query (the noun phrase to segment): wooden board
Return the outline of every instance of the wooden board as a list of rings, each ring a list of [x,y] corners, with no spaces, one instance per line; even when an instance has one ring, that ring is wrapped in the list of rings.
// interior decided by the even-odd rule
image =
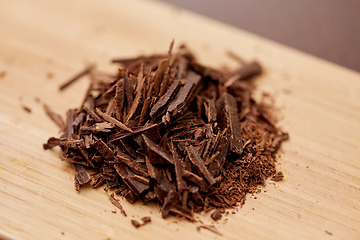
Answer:
[[[68,4],[58,0],[18,0],[14,1],[0,1],[0,72],[7,72],[0,81],[0,238],[5,239],[343,239],[360,239],[360,74],[228,26],[155,1],[90,0],[86,1],[75,0]],[[43,151],[42,146],[49,136],[58,136],[58,128],[44,113],[41,103],[46,102],[63,115],[68,108],[79,106],[88,83],[88,79],[83,79],[64,92],[58,92],[58,86],[90,62],[97,63],[99,68],[105,70],[116,70],[108,61],[113,57],[127,57],[144,53],[165,52],[173,37],[178,45],[184,41],[194,51],[202,62],[217,67],[225,65],[231,67],[236,64],[226,56],[226,51],[231,50],[248,60],[257,59],[265,66],[265,72],[258,80],[258,97],[265,91],[274,96],[282,128],[290,133],[290,140],[283,145],[278,167],[285,173],[285,180],[274,184],[269,180],[256,199],[249,195],[243,208],[214,224],[223,235],[222,237],[205,230],[197,231],[195,227],[201,224],[172,217],[162,220],[156,206],[133,205],[121,200],[129,217],[111,213],[114,209],[103,190],[82,189],[78,194],[73,187],[73,170],[67,163],[59,161],[59,151]],[[152,223],[136,230],[130,223],[131,218],[139,219],[144,216],[152,216]],[[204,223],[213,224],[208,214],[201,214],[200,218]],[[31,113],[24,112],[23,105],[32,109]]]

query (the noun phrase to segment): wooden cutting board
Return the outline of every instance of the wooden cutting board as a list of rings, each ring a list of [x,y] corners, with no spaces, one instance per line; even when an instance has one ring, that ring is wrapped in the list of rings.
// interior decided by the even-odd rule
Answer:
[[[248,239],[360,239],[360,74],[218,22],[154,1],[94,0],[65,2],[58,0],[26,0],[8,1],[2,0],[0,6],[0,117],[0,239]],[[201,62],[216,67],[226,66],[233,67],[236,63],[228,58],[226,52],[230,50],[248,60],[257,59],[264,65],[265,73],[257,79],[258,86],[257,99],[263,91],[272,95],[278,108],[279,125],[290,134],[290,140],[283,144],[277,167],[285,173],[285,179],[275,184],[269,180],[256,199],[248,195],[246,204],[214,224],[207,213],[196,216],[206,224],[213,224],[222,233],[222,237],[206,230],[196,231],[201,222],[193,223],[174,217],[163,220],[156,205],[133,204],[120,200],[129,216],[111,213],[114,208],[103,190],[82,189],[79,194],[73,188],[73,169],[65,162],[59,161],[59,151],[43,151],[42,144],[51,136],[58,136],[58,127],[45,115],[42,105],[44,101],[63,115],[68,108],[78,107],[89,83],[86,77],[62,92],[58,92],[58,86],[89,63],[96,62],[99,69],[116,71],[116,67],[109,64],[110,58],[165,52],[173,38],[178,45],[184,42],[194,51]],[[151,216],[152,223],[136,230],[130,223],[130,219],[139,219],[144,216]],[[32,113],[25,112],[23,106],[30,108]]]

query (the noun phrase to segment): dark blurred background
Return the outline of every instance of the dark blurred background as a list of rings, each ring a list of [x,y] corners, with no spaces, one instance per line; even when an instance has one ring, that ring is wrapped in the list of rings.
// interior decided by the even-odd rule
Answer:
[[[360,72],[360,0],[160,0],[172,4],[230,24],[248,31],[265,37],[290,46],[344,66]]]

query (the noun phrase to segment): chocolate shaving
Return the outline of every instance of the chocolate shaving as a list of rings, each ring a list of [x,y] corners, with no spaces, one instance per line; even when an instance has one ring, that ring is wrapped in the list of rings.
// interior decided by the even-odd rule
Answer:
[[[197,229],[199,232],[201,228],[208,230],[218,235],[222,236],[222,232],[221,234],[214,226],[205,225],[201,225],[197,227]]]
[[[89,73],[94,67],[94,65],[89,65],[91,66],[87,66],[84,70],[77,74],[73,77],[64,83],[60,85],[59,90],[63,90],[73,83],[75,82],[83,76]]]
[[[182,174],[183,172],[179,157],[175,146],[173,142],[171,142],[171,150],[173,158],[173,160],[175,168],[176,179],[177,183],[177,187],[178,191],[182,192],[183,191],[188,190],[188,187],[186,183],[183,178]]]
[[[44,104],[44,108],[46,113],[50,118],[50,119],[54,121],[54,123],[56,123],[60,129],[63,129],[65,125],[65,123],[62,117],[58,114],[53,111],[52,110],[48,105]]]
[[[65,121],[45,104],[44,108],[47,114],[60,128],[60,137],[50,137],[43,146],[45,150],[59,146],[63,152],[59,159],[73,164],[75,171],[74,185],[77,191],[90,181],[92,188],[104,186],[109,194],[110,201],[126,215],[121,205],[114,197],[114,192],[132,203],[139,201],[146,203],[153,201],[161,205],[161,213],[164,218],[170,215],[174,215],[194,221],[194,213],[213,211],[211,216],[215,221],[221,218],[221,209],[233,208],[245,204],[246,194],[259,192],[259,185],[264,185],[268,177],[277,182],[283,178],[283,174],[276,171],[276,157],[282,142],[288,139],[289,135],[277,128],[275,119],[269,106],[257,103],[251,96],[255,87],[251,77],[262,72],[257,62],[247,63],[240,62],[240,67],[234,71],[226,70],[222,71],[199,64],[192,53],[183,45],[178,52],[172,52],[172,43],[168,53],[164,54],[114,60],[120,67],[115,74],[101,73],[91,66],[60,87],[65,88],[82,76],[89,73],[91,81],[79,108],[67,110]],[[143,223],[133,220],[133,226],[138,227],[150,222],[150,218],[143,218]],[[219,234],[214,228],[203,225],[198,228],[204,228]],[[94,173],[90,177],[88,170]]]
[[[143,224],[151,222],[151,217],[147,216],[145,218],[144,216],[141,220],[145,223]]]
[[[227,87],[231,86],[234,82],[238,80],[243,80],[252,77],[252,76],[260,74],[262,70],[260,65],[255,60],[254,62],[248,63],[246,63],[241,67],[237,70],[233,72],[233,76],[228,79],[224,84],[225,87]]]

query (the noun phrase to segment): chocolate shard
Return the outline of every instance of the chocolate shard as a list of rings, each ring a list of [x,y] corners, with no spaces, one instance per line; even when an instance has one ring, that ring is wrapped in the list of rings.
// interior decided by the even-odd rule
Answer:
[[[102,139],[98,139],[95,143],[94,146],[98,151],[105,159],[108,162],[113,161],[115,156],[114,152]]]
[[[127,215],[119,201],[116,198],[115,200],[114,193],[113,193],[109,195],[109,198],[112,204],[120,210],[122,214],[126,217]]]
[[[73,125],[74,129],[78,129],[80,124],[81,124],[81,123],[86,115],[84,112],[80,112],[76,117],[73,123]]]
[[[125,96],[124,93],[124,83],[123,79],[122,79],[118,81],[116,85],[116,90],[115,95],[113,99],[113,106],[114,116],[117,120],[121,121],[123,117],[123,108]]]
[[[59,90],[63,90],[69,86],[73,83],[75,82],[83,76],[89,73],[94,67],[94,65],[89,65],[91,66],[88,66],[83,70],[79,73],[77,74],[73,77],[61,85],[60,84]]]
[[[79,191],[80,189],[80,184],[78,180],[76,175],[75,174],[74,181],[74,186],[76,191]]]
[[[230,144],[230,151],[239,155],[242,153],[242,147],[241,136],[240,125],[238,116],[237,105],[235,98],[231,95],[225,92],[216,102],[217,113],[219,126],[221,130],[228,129],[229,138]]]
[[[127,190],[129,191],[125,194],[125,198],[131,203],[135,203],[137,200],[141,199],[137,196],[136,196],[132,190]]]
[[[88,126],[90,127],[85,126],[81,126],[79,130],[80,135],[89,135],[93,133],[110,133],[111,131],[111,129],[105,128],[99,128],[95,126]]]
[[[97,114],[101,116],[104,120],[109,122],[109,123],[113,124],[122,129],[126,131],[132,132],[133,131],[124,124],[117,120],[118,119],[113,118],[105,113],[102,112],[102,111],[97,108],[96,109]]]
[[[76,140],[69,138],[58,138],[52,137],[50,138],[49,138],[46,144],[43,144],[43,147],[45,150],[50,149],[56,146],[64,147],[77,148],[80,146],[84,146],[84,140],[82,139]]]
[[[123,73],[124,85],[124,89],[125,97],[127,104],[127,109],[129,113],[131,106],[133,102],[132,90],[131,89],[132,87],[129,80],[128,76],[126,72]]]
[[[166,197],[170,191],[176,191],[176,185],[168,180],[168,178],[164,176],[164,174],[161,168],[154,167],[155,177],[156,183],[154,187],[154,191],[159,201],[163,203]]]
[[[225,87],[228,87],[232,85],[235,81],[239,80],[243,80],[249,78],[253,76],[261,73],[262,69],[259,63],[255,61],[252,61],[254,62],[244,64],[244,65],[237,70],[233,72],[233,76],[228,79],[224,84]]]
[[[273,140],[271,145],[270,147],[277,149],[278,149],[282,141],[288,140],[289,139],[289,135],[286,133],[285,133],[275,136],[274,140]]]
[[[180,202],[180,194],[177,192],[173,192],[175,191],[170,190],[167,195],[164,201],[164,203],[161,211],[162,213],[162,217],[165,218],[167,217],[170,212],[170,209],[173,203],[177,203]]]
[[[135,116],[139,114],[142,108],[142,89],[138,92],[132,104],[127,117],[125,121],[125,123],[128,123],[131,119],[135,118]]]
[[[213,99],[207,99],[207,103],[206,105],[204,101],[204,103],[206,115],[208,122],[215,122],[217,118],[217,113],[215,104],[215,100]]]
[[[136,128],[134,128],[132,132],[121,132],[113,134],[109,136],[111,142],[113,141],[120,140],[120,139],[132,136],[136,134],[142,133],[147,131],[153,128],[155,128],[160,124],[151,124],[149,125]]]
[[[73,158],[69,158],[64,156],[60,156],[60,158],[62,161],[66,161],[72,163],[85,166],[87,167],[90,165],[87,162],[82,159],[82,160],[75,159]]]
[[[146,146],[146,150],[149,160],[152,164],[163,165],[173,164],[173,160],[171,155],[165,150],[158,145],[153,142],[143,134],[142,133],[142,137]]]
[[[116,170],[127,186],[133,191],[136,196],[138,196],[143,192],[148,189],[149,189],[149,185],[143,183],[131,177],[135,175],[135,174],[132,170],[127,167],[122,163],[118,163],[120,164],[115,164],[114,166]]]
[[[207,191],[207,184],[202,177],[199,176],[189,171],[185,170],[183,170],[182,177],[191,182],[195,184],[206,191]]]
[[[71,109],[69,110],[68,110],[67,114],[67,118],[66,123],[64,136],[70,138],[74,132],[73,127],[73,110]]]
[[[174,214],[178,216],[180,216],[184,217],[190,221],[195,221],[193,217],[193,215],[192,211],[178,204],[174,203],[172,203],[170,208],[169,211]]]
[[[151,109],[150,112],[150,116],[153,118],[155,118],[164,112],[168,104],[172,101],[180,86],[180,82],[179,80],[175,80],[172,84],[168,90],[155,104]]]
[[[219,147],[218,145],[219,153],[219,154],[217,158],[209,164],[208,169],[210,173],[213,177],[217,176],[220,171],[222,168],[226,160],[226,158],[228,151],[230,145],[229,136],[227,133],[226,129],[225,129],[220,140]]]
[[[142,176],[147,177],[149,176],[146,166],[143,165],[137,162],[129,156],[121,152],[117,152],[117,154],[115,158],[118,161],[116,162],[121,162],[128,166],[131,170],[138,174]]]
[[[94,179],[92,183],[92,188],[97,188],[103,185],[104,183],[105,185],[106,180],[100,175],[99,175],[95,178]]]
[[[166,70],[169,66],[169,60],[167,59],[163,59],[165,60],[161,61],[156,72],[154,82],[154,95],[152,96],[158,96],[160,89],[161,82],[163,81],[164,75]]]
[[[58,114],[53,111],[48,105],[44,104],[44,108],[46,113],[50,118],[50,119],[54,121],[54,122],[60,129],[64,129],[65,125],[65,123],[62,117]]]
[[[75,171],[75,176],[77,180],[80,185],[84,185],[90,182],[91,180],[90,176],[83,166],[75,164],[73,164]]]
[[[185,148],[188,154],[190,160],[194,165],[200,174],[204,179],[207,183],[207,184],[211,185],[215,184],[215,180],[214,179],[205,166],[203,161],[196,150],[191,145]]]
[[[170,114],[170,115],[174,117],[182,115],[189,106],[192,101],[197,93],[198,87],[200,85],[202,77],[198,74],[192,71],[188,71],[185,85],[181,87],[170,104],[167,110]]]
[[[182,168],[178,154],[176,150],[176,148],[173,142],[171,142],[170,147],[171,145],[171,150],[173,158],[173,162],[174,162],[176,178],[177,186],[178,191],[182,192],[183,191],[188,190],[188,187],[182,176],[183,171]]]
[[[147,192],[144,196],[144,202],[145,204],[151,201],[152,200],[156,199],[156,193],[153,191],[147,191]]]

